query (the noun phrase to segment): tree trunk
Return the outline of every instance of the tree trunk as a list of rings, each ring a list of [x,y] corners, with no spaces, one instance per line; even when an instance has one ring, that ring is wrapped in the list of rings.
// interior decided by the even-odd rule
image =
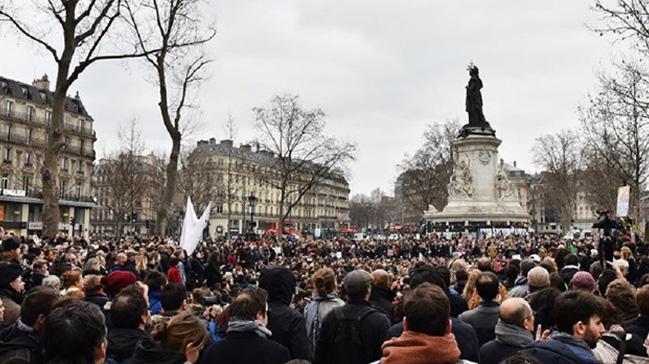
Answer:
[[[59,223],[60,219],[59,212],[59,162],[61,150],[64,146],[63,140],[64,122],[65,102],[67,90],[67,79],[74,48],[70,51],[66,44],[66,49],[63,53],[62,58],[58,65],[56,87],[54,92],[51,119],[51,123],[47,129],[47,144],[44,151],[43,167],[41,169],[43,206],[42,216],[43,230],[43,237],[54,238],[57,234],[59,230]]]
[[[160,207],[157,214],[158,226],[158,234],[162,237],[166,236],[166,232],[168,223],[168,213],[173,197],[175,190],[177,177],[178,173],[177,169],[180,150],[181,138],[180,132],[172,133],[172,148],[168,164],[166,170],[166,184]]]

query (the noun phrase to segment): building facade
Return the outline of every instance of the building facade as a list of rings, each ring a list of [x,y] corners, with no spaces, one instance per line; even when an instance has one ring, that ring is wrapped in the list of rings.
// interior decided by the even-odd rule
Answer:
[[[232,140],[223,140],[219,143],[213,138],[208,141],[199,141],[190,158],[197,158],[210,161],[211,175],[214,191],[209,227],[210,236],[220,236],[228,231],[232,234],[241,234],[252,230],[259,233],[277,229],[276,224],[280,217],[280,191],[264,181],[261,175],[262,170],[270,168],[274,158],[271,152],[263,151],[253,151],[250,145],[234,146]],[[285,222],[287,231],[325,236],[349,225],[349,184],[341,173],[335,173],[322,180],[307,192],[293,209]],[[254,227],[249,223],[254,220]]]
[[[46,74],[40,79],[35,79],[31,85],[0,77],[0,150],[2,154],[2,163],[0,167],[0,225],[18,235],[40,234],[42,230],[42,192],[40,171],[43,161],[43,149],[47,142],[47,127],[51,122],[53,96],[48,78]],[[96,138],[93,126],[94,121],[86,110],[78,95],[74,98],[68,97],[65,105],[64,128],[65,147],[60,160],[59,200],[60,218],[59,230],[73,234],[84,234],[89,231],[90,211],[95,204],[91,194],[90,182],[95,158],[94,142]]]

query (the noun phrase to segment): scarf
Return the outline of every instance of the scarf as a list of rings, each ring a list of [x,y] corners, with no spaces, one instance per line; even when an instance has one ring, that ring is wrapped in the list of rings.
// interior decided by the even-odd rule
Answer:
[[[233,320],[228,323],[227,335],[234,332],[253,332],[259,336],[266,339],[272,335],[272,332],[265,327],[261,322],[257,320],[253,321],[245,320]]]
[[[454,335],[450,333],[444,336],[432,336],[411,331],[406,331],[399,337],[388,341],[383,344],[383,356],[381,360],[381,364],[444,364],[457,362],[461,354],[456,341]]]
[[[499,319],[497,324],[495,327],[495,333],[497,341],[504,344],[522,348],[534,342],[534,338],[532,334],[524,329],[520,327],[510,324],[506,323]]]

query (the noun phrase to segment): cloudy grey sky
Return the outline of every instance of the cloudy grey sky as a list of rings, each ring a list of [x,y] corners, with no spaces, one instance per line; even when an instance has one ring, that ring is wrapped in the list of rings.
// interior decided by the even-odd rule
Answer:
[[[422,132],[427,124],[457,118],[464,123],[464,87],[468,79],[466,65],[472,60],[479,66],[484,84],[483,93],[485,115],[503,142],[500,148],[501,157],[530,171],[535,169],[530,150],[536,136],[577,125],[577,107],[595,86],[595,72],[607,66],[620,49],[585,28],[597,20],[590,8],[592,1],[570,0],[523,1],[519,0],[486,1],[466,0],[441,1],[339,0],[210,0],[207,7],[209,16],[216,20],[218,34],[209,47],[209,53],[215,60],[209,70],[210,78],[200,89],[201,114],[197,131],[191,137],[192,141],[212,137],[225,138],[224,123],[230,113],[237,123],[239,141],[245,141],[254,138],[251,107],[268,104],[273,94],[298,93],[305,108],[321,107],[327,115],[327,132],[358,143],[358,158],[350,165],[352,194],[365,193],[376,187],[391,191],[398,172],[396,167],[406,153],[412,153],[423,141]],[[99,140],[96,146],[99,155],[117,147],[117,129],[134,116],[140,122],[148,149],[166,151],[170,144],[159,119],[155,88],[145,81],[139,64],[105,63],[90,69],[71,89],[79,92],[94,120]],[[0,38],[0,75],[27,82],[45,72],[53,76],[56,70],[48,57],[28,42],[6,34]]]

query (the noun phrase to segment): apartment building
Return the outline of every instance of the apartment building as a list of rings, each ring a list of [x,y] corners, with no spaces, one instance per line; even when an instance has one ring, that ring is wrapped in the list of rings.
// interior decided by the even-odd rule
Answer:
[[[40,172],[43,161],[43,150],[47,142],[47,127],[51,124],[53,96],[47,75],[35,80],[31,85],[0,76],[0,151],[2,158],[0,165],[0,225],[18,235],[33,234],[40,234],[42,230],[42,193]],[[96,205],[91,195],[90,183],[95,157],[94,144],[96,137],[93,128],[94,121],[85,108],[78,94],[74,97],[67,97],[65,107],[65,149],[60,160],[59,201],[60,222],[59,230],[76,234],[86,234],[89,230],[91,209]]]

